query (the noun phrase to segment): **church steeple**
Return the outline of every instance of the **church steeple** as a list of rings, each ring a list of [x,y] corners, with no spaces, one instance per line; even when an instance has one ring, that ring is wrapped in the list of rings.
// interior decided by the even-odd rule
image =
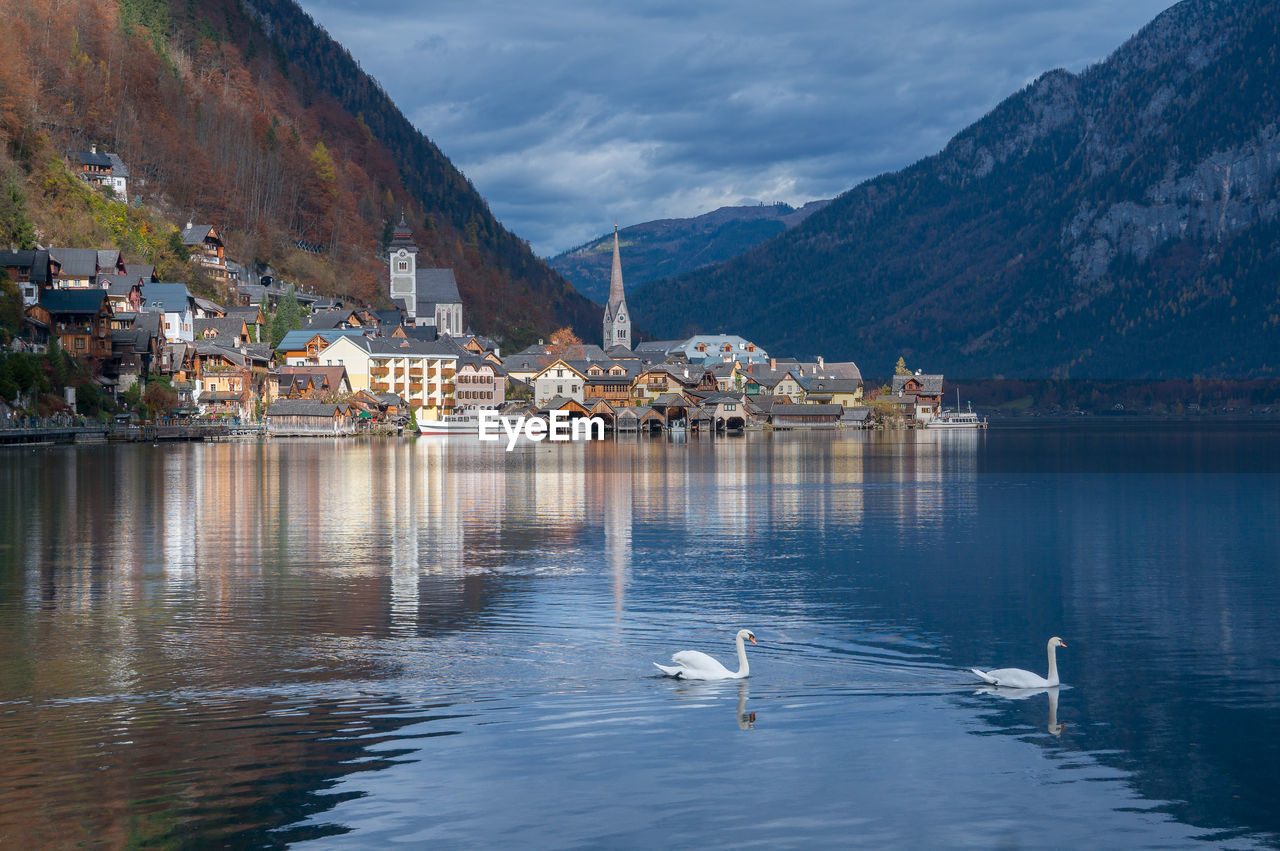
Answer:
[[[411,320],[415,318],[417,313],[417,288],[416,284],[418,247],[414,243],[411,229],[402,210],[400,222],[393,232],[393,238],[388,248],[390,299],[402,301]]]
[[[631,348],[630,321],[626,304],[620,258],[620,247],[617,224],[615,224],[614,244],[611,276],[610,291],[604,314],[603,348],[607,350],[617,344]]]

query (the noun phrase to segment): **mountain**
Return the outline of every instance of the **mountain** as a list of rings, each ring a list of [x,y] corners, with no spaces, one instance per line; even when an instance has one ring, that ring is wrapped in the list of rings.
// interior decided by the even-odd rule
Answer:
[[[807,203],[798,209],[782,204],[724,207],[693,218],[659,220],[626,227],[619,231],[619,244],[624,253],[624,284],[628,292],[647,281],[680,275],[728,260],[798,224],[830,202],[821,200]],[[614,235],[610,233],[550,258],[547,263],[571,282],[579,292],[600,303],[608,297]]]
[[[0,0],[0,46],[7,60],[0,67],[0,197],[25,208],[40,242],[66,243],[119,236],[130,261],[150,262],[146,241],[119,224],[141,203],[167,230],[191,220],[218,225],[235,260],[270,262],[285,276],[322,292],[371,301],[387,299],[385,246],[402,211],[408,216],[425,263],[453,268],[474,330],[518,344],[567,324],[582,333],[598,333],[599,311],[498,223],[474,187],[404,115],[349,54],[291,0]],[[117,203],[99,212],[84,212],[84,201],[50,188],[60,185],[62,153],[95,145],[120,155],[131,171],[129,209]]]
[[[855,359],[887,372],[900,354],[910,367],[970,376],[1146,377],[1266,377],[1280,372],[1280,108],[1280,3],[1185,0],[1164,12],[1104,61],[1078,74],[1051,70],[954,138],[941,153],[857,186],[789,232],[717,267],[639,287],[630,300],[635,320],[659,337],[678,337],[695,330],[733,330],[777,352]]]

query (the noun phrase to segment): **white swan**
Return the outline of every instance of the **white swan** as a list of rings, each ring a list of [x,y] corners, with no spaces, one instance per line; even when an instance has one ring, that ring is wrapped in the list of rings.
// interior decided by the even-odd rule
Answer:
[[[673,666],[665,666],[655,662],[654,665],[666,675],[680,679],[703,680],[740,679],[748,677],[750,672],[744,641],[749,639],[753,644],[757,643],[752,632],[747,629],[740,629],[736,635],[736,647],[739,665],[739,670],[735,672],[730,671],[714,658],[699,651],[686,650],[675,653],[672,657]]]
[[[1008,688],[1044,688],[1056,686],[1060,684],[1055,652],[1057,647],[1067,647],[1064,641],[1056,636],[1049,639],[1047,646],[1048,662],[1048,676],[1045,678],[1029,671],[1014,668],[993,670],[985,672],[975,668],[971,671],[985,682],[991,685]]]

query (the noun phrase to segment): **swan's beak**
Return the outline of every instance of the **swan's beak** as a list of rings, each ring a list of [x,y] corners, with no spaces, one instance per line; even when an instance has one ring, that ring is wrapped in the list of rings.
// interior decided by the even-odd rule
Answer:
[[[758,645],[754,636],[748,636],[749,639],[753,645]]]
[[[1067,645],[1065,641],[1061,641],[1060,639],[1060,646],[1065,648]]]

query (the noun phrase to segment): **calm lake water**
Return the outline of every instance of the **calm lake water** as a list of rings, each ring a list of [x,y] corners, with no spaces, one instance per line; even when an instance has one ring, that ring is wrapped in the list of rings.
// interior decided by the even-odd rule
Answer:
[[[207,845],[641,847],[848,846],[1164,847],[1209,842],[1239,848],[1280,842],[1280,427],[1090,423],[973,433],[795,434],[679,444],[651,441],[502,448],[440,441],[296,441],[0,450],[0,846]],[[750,680],[697,685],[656,677],[652,662],[693,647],[732,663],[734,631],[754,629]],[[1062,689],[1014,698],[979,692],[969,666],[1043,669],[1049,636],[1061,635]]]

